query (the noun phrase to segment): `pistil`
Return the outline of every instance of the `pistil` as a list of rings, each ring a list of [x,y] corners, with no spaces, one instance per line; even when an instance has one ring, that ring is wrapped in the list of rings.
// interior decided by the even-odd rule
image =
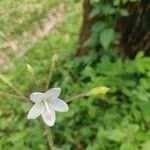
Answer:
[[[43,101],[46,107],[46,109],[49,113],[50,111],[49,106],[47,101]]]

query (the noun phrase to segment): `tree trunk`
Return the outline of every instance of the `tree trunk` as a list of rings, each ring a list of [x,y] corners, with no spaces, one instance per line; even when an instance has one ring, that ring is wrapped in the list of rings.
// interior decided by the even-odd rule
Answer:
[[[89,48],[84,46],[85,41],[90,37],[91,33],[91,28],[93,24],[93,19],[89,19],[89,16],[91,12],[92,8],[91,3],[90,5],[90,0],[84,0],[83,5],[83,12],[84,14],[83,19],[83,23],[81,29],[79,40],[79,48],[77,50],[77,55],[79,56],[86,55],[88,53],[89,49]]]
[[[142,0],[141,2],[133,3],[127,6],[129,9],[130,16],[120,18],[117,25],[121,34],[121,37],[120,44],[119,44],[121,52],[126,56],[133,58],[140,50],[143,50],[145,53],[145,55],[149,55],[150,57],[150,1],[148,0]]]
[[[127,17],[120,17],[116,26],[117,30],[121,33],[121,37],[120,42],[118,45],[119,49],[124,55],[132,58],[141,50],[145,51],[146,55],[150,56],[150,1],[148,0],[141,0],[140,2],[132,3],[127,4],[125,7],[129,9],[129,14],[131,14]],[[89,16],[92,10],[92,7],[90,3],[90,0],[84,0],[83,7],[84,15],[83,22],[80,34],[79,41],[79,47],[77,50],[77,55],[79,56],[86,55],[90,49],[89,48],[84,46],[85,41],[90,37],[91,33],[91,28],[94,23],[99,19],[97,18],[89,19]]]

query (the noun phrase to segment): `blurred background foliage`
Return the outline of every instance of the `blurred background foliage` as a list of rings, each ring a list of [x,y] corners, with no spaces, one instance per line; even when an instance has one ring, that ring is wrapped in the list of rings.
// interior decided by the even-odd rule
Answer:
[[[120,17],[126,18],[130,16],[130,12],[128,5],[133,5],[141,2],[133,0],[116,0],[112,1],[102,0],[86,0],[83,2],[76,0],[68,0],[36,1],[27,0],[17,1],[6,0],[0,2],[0,9],[1,19],[0,23],[1,61],[1,72],[11,80],[19,90],[27,96],[36,91],[43,91],[50,65],[51,57],[56,50],[59,54],[60,60],[55,69],[54,75],[50,87],[58,87],[62,88],[61,99],[67,99],[73,95],[84,92],[101,85],[107,86],[111,89],[108,95],[101,97],[80,99],[79,101],[70,104],[70,111],[62,114],[57,113],[57,119],[55,125],[52,129],[55,143],[58,148],[65,150],[129,150],[150,150],[150,58],[144,48],[138,47],[137,51],[130,57],[128,51],[132,51],[132,48],[125,51],[121,49],[124,45],[120,43],[122,35],[116,26]],[[44,129],[40,118],[33,121],[27,120],[26,115],[31,105],[21,100],[9,97],[0,97],[0,150],[16,150],[20,149],[25,150],[44,150],[49,149]],[[58,7],[63,9],[62,21],[58,21],[58,23],[54,30],[47,35],[38,36],[44,31],[43,21],[52,10],[56,10],[54,20],[57,19],[56,11],[62,13],[62,9],[54,9]],[[37,81],[41,86],[37,88],[27,69],[27,64],[31,65],[36,73]],[[86,6],[90,4],[90,9],[88,19],[90,25],[91,33],[86,35],[88,29],[84,24],[87,16],[85,6],[82,11],[82,5]],[[15,93],[10,88],[1,81],[0,84],[0,90],[10,93]],[[13,48],[12,43],[18,43]]]

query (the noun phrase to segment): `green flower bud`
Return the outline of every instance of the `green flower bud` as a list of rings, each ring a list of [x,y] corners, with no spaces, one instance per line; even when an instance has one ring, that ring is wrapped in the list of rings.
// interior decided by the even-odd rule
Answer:
[[[56,52],[52,57],[52,61],[53,63],[57,63],[59,59],[59,56]]]
[[[110,88],[103,86],[99,87],[97,87],[90,90],[88,93],[89,96],[101,96],[106,94],[110,89]]]
[[[4,83],[10,86],[12,86],[12,84],[10,80],[2,74],[0,74],[0,80]]]
[[[34,71],[31,65],[29,64],[27,64],[27,70],[33,77],[34,75]]]

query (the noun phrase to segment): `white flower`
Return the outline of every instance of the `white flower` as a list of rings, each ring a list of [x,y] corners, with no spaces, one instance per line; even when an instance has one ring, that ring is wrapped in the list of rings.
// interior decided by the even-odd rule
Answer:
[[[49,126],[53,126],[55,122],[56,118],[55,113],[55,111],[63,112],[67,112],[69,109],[68,105],[62,100],[57,97],[61,94],[61,89],[59,88],[53,88],[44,93],[39,92],[35,92],[30,95],[30,97],[31,101],[35,103],[30,110],[27,116],[28,119],[35,119],[39,116],[42,115],[43,121]]]

